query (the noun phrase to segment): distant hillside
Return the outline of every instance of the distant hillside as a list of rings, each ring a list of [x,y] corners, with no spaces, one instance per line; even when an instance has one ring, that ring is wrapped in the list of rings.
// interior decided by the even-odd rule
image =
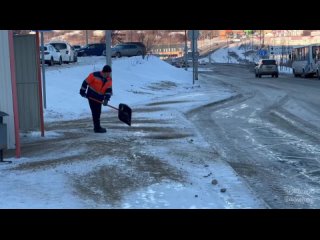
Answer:
[[[53,31],[44,33],[44,38],[45,42],[49,42],[53,40],[63,40],[68,42],[72,45],[85,45],[86,43],[86,31],[88,35],[88,42],[91,43],[100,42],[102,38],[105,34],[105,32],[101,30],[55,30]]]
[[[113,44],[120,43],[118,42],[135,41],[144,42],[146,46],[149,46],[157,44],[174,44],[184,42],[185,36],[185,30],[113,30],[112,32],[113,40]],[[69,42],[72,45],[84,45],[88,42],[88,43],[105,42],[105,30],[54,30],[51,32],[44,32],[44,39],[45,43],[49,42],[53,40],[61,40]],[[218,30],[203,30],[201,31],[203,38],[213,37],[218,36]],[[19,30],[15,31],[25,35],[29,30]]]

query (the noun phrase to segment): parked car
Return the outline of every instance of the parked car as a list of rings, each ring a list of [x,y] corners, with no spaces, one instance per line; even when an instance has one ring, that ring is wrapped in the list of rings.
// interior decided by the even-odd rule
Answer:
[[[44,59],[45,63],[49,65],[50,66],[55,64],[53,63],[58,63],[60,66],[62,63],[62,57],[60,51],[56,49],[51,45],[49,44],[47,44],[43,46],[44,54]],[[41,45],[40,48],[40,60],[42,63],[42,58]]]
[[[170,64],[176,67],[179,68],[189,67],[192,66],[192,62],[189,60],[188,59],[186,63],[185,60],[183,57],[179,57],[177,58],[172,58],[168,59],[169,63],[172,63]]]
[[[106,44],[104,43],[92,43],[94,44],[89,44],[86,46],[82,48],[80,48],[77,52],[79,57],[80,56],[101,56],[106,48]]]
[[[279,74],[278,67],[276,60],[270,59],[261,59],[257,65],[256,63],[255,70],[255,77],[257,77],[261,78],[262,75],[270,75],[277,78]]]
[[[138,45],[141,49],[142,50],[142,54],[145,56],[147,52],[146,45],[145,47],[144,43],[140,42],[125,42],[125,44],[134,44]]]
[[[77,51],[82,47],[79,45],[75,45],[71,46],[73,47],[75,51]]]
[[[73,45],[72,48],[74,52],[74,62],[77,62],[78,58],[77,60],[78,54],[78,53],[75,47]]]
[[[115,45],[111,50],[112,50],[112,57],[117,57],[128,56],[128,57],[132,56],[136,56],[143,55],[145,51],[145,49],[139,45],[135,43],[136,44],[130,43],[123,43]]]
[[[120,56],[116,56],[116,51],[118,50],[113,47],[111,47],[111,57],[118,57]],[[102,55],[105,56],[106,56],[106,49],[104,50],[103,51]]]
[[[317,63],[317,66],[316,75],[318,78],[319,80],[320,78],[320,59]]]
[[[66,63],[75,62],[77,61],[77,57],[75,54],[75,52],[71,46],[71,45],[66,42],[60,41],[54,41],[50,42],[50,44],[60,51],[62,57],[62,61]]]

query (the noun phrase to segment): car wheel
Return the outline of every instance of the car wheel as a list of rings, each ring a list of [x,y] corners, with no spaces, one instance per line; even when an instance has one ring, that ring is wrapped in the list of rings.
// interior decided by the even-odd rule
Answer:
[[[121,57],[121,53],[119,52],[117,52],[116,55],[116,57],[120,58]]]
[[[296,74],[294,69],[293,68],[293,74],[295,78],[296,76],[297,78],[298,74]]]
[[[71,63],[71,56],[69,56],[69,61],[68,59],[67,64]]]
[[[52,56],[49,62],[49,66],[50,66],[54,65],[54,61]]]
[[[141,53],[143,52],[139,51],[137,52],[137,56],[139,56],[143,54]]]
[[[62,65],[62,57],[60,57],[59,60],[59,65]]]
[[[261,74],[258,74],[258,77],[261,78]]]
[[[258,76],[258,74],[256,72],[255,75],[256,79]]]
[[[85,53],[83,53],[82,56],[86,57],[88,55]]]

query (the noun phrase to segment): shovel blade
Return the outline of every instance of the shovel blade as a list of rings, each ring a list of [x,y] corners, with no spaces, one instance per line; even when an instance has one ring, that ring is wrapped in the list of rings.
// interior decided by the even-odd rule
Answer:
[[[132,112],[131,108],[127,105],[122,103],[119,104],[118,116],[119,120],[125,123],[130,126],[131,126],[131,120]]]

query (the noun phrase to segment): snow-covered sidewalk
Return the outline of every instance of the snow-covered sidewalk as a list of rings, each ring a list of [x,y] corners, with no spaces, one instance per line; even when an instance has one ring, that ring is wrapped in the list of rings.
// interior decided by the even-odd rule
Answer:
[[[22,141],[28,148],[23,150],[21,159],[9,158],[13,163],[0,166],[0,178],[5,180],[5,184],[0,185],[0,208],[184,208],[266,208],[265,204],[258,199],[229,165],[217,160],[214,152],[184,115],[187,111],[205,104],[230,97],[233,93],[228,90],[218,86],[211,88],[201,86],[201,77],[196,85],[192,85],[192,72],[176,68],[154,57],[143,60],[141,57],[123,58],[113,60],[113,84],[114,92],[110,104],[117,105],[123,101],[133,108],[133,127],[123,126],[117,120],[116,114],[113,109],[104,108],[103,118],[108,130],[107,135],[97,135],[92,132],[90,109],[86,100],[80,97],[79,90],[82,82],[90,72],[101,70],[105,62],[103,57],[79,58],[79,63],[72,66],[48,69],[46,73],[47,105],[45,112],[45,123],[48,128],[43,139],[38,132],[34,132],[21,134]]]

